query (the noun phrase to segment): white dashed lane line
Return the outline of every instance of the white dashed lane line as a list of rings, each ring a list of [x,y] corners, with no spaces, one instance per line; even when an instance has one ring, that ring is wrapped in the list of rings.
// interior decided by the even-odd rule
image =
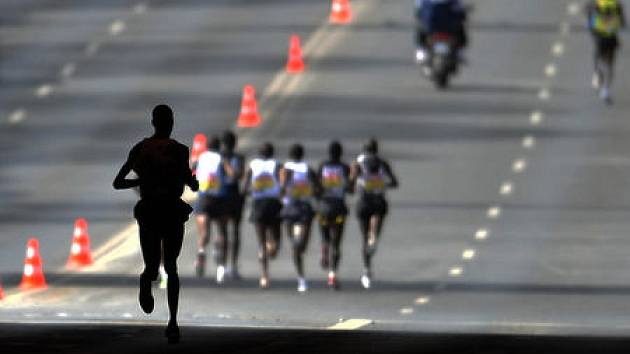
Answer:
[[[68,63],[61,68],[60,74],[63,78],[67,78],[73,75],[76,70],[76,64],[72,63]]]
[[[86,56],[91,57],[95,55],[98,51],[100,48],[100,44],[97,42],[93,42],[91,43],[90,43],[86,46],[85,53]]]
[[[486,216],[491,219],[496,219],[500,217],[501,213],[501,208],[497,206],[493,206],[488,209],[486,213]]]
[[[454,267],[452,267],[449,271],[449,276],[454,277],[458,277],[462,275],[463,273],[463,268],[458,266]]]
[[[533,149],[536,145],[536,139],[535,137],[531,135],[526,135],[528,136],[523,137],[522,142],[522,146],[527,149]]]
[[[565,47],[563,43],[561,42],[557,42],[555,43],[554,43],[551,49],[551,52],[554,57],[560,57],[564,54],[565,50]]]
[[[502,184],[500,188],[500,194],[503,196],[508,196],[512,194],[514,189],[514,185],[511,181],[507,181],[503,183]]]
[[[522,158],[517,158],[519,159],[515,159],[512,164],[512,171],[516,173],[521,173],[527,168],[527,164],[526,160]]]
[[[479,241],[483,241],[487,239],[489,235],[489,231],[488,230],[484,228],[479,228],[475,233],[475,239]]]
[[[550,78],[555,77],[557,73],[557,67],[555,64],[551,63],[545,67],[545,75]]]
[[[405,315],[409,315],[413,313],[414,312],[413,308],[409,307],[405,307],[400,309],[400,314]]]
[[[26,118],[27,114],[26,110],[22,109],[15,109],[9,116],[7,120],[9,124],[13,125],[16,124],[20,123]]]
[[[538,94],[538,98],[543,101],[547,101],[550,100],[551,96],[551,92],[549,88],[541,88]]]
[[[53,86],[49,84],[45,84],[36,88],[34,93],[36,97],[41,98],[43,98],[49,96],[53,91]]]
[[[120,34],[121,33],[126,29],[126,25],[124,21],[120,20],[116,20],[110,25],[109,30],[110,35],[115,36]]]
[[[572,2],[574,3],[569,3],[567,6],[567,13],[572,16],[576,16],[580,14],[581,11],[581,7],[579,3]]]
[[[427,296],[421,296],[417,298],[416,298],[414,302],[417,305],[425,305],[429,303],[430,302],[430,298]]]
[[[462,252],[462,259],[467,261],[472,260],[476,257],[476,251],[473,249],[467,249]]]
[[[540,125],[542,123],[544,116],[544,114],[540,111],[533,111],[530,116],[530,120],[529,120],[531,125],[536,126]]]
[[[136,5],[135,5],[133,9],[133,13],[136,14],[144,14],[148,9],[148,5],[144,3],[140,3]]]

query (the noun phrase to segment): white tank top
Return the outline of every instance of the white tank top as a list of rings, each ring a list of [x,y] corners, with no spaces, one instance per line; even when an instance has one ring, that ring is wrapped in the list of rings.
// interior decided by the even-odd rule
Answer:
[[[221,165],[222,160],[220,154],[212,151],[206,151],[200,155],[198,160],[196,177],[199,183],[199,191],[206,194],[215,195],[219,195],[222,188],[222,179],[223,175]]]
[[[287,187],[285,199],[287,202],[291,200],[298,200],[309,201],[313,195],[313,187],[309,178],[309,168],[307,162],[297,162],[289,161],[284,164],[284,168],[291,171],[291,180],[287,182]]]
[[[254,199],[267,198],[278,198],[280,195],[280,189],[278,181],[275,174],[277,163],[274,159],[265,160],[257,158],[250,162],[250,168],[252,172],[251,186],[252,188],[252,196]]]
[[[346,178],[344,174],[344,170],[342,165],[334,165],[323,165],[320,176],[323,189],[323,197],[343,199],[345,195],[346,191],[347,183]]]

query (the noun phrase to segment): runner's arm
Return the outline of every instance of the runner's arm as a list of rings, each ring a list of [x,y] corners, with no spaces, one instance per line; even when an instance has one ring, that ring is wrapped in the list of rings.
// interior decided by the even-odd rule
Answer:
[[[388,185],[389,188],[397,188],[399,187],[399,183],[397,178],[393,172],[388,162],[382,161],[385,171],[385,172],[388,176],[390,180],[389,184]]]
[[[131,150],[128,157],[126,162],[121,167],[113,182],[113,188],[117,190],[134,188],[140,186],[140,178],[126,178],[127,176],[132,170],[136,155],[137,155],[138,145],[135,145]]]
[[[184,146],[184,149],[182,149],[183,158],[182,159],[182,167],[184,175],[185,180],[185,184],[189,186],[192,191],[198,191],[199,187],[198,181],[193,174],[188,161],[189,152],[188,148]]]
[[[242,192],[243,195],[247,195],[249,191],[250,185],[250,181],[252,176],[252,172],[250,168],[248,168],[245,174],[245,178],[243,179],[241,188]]]

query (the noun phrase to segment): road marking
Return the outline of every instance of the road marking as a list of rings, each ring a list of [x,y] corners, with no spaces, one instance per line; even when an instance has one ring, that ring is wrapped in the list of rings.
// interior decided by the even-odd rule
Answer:
[[[524,171],[526,169],[527,165],[527,163],[525,159],[521,158],[514,160],[512,166],[512,171],[516,173],[520,173]]]
[[[422,296],[415,299],[414,303],[417,305],[425,305],[429,303],[430,302],[430,298],[427,296]]]
[[[148,7],[146,3],[139,3],[134,7],[133,12],[136,14],[143,14],[147,11]]]
[[[514,187],[512,182],[508,181],[507,181],[503,183],[500,188],[500,194],[504,196],[507,196],[512,194]]]
[[[61,317],[63,318],[68,317],[68,314],[64,312],[60,312],[56,314],[57,317]]]
[[[538,95],[539,99],[543,101],[548,101],[551,97],[551,93],[549,89],[547,88],[543,88],[539,91]]]
[[[100,44],[97,42],[93,42],[91,43],[90,43],[86,46],[85,53],[86,56],[91,57],[95,55],[98,51],[100,48]]]
[[[489,235],[489,231],[488,230],[484,228],[479,228],[475,233],[475,239],[481,241],[485,240],[487,239]]]
[[[490,207],[487,211],[487,217],[491,219],[496,219],[500,216],[501,212],[501,208],[497,206],[493,206],[495,207]]]
[[[373,321],[369,319],[349,319],[336,324],[327,328],[327,329],[332,330],[354,330],[365,326],[373,323]]]
[[[76,69],[76,64],[72,63],[67,63],[69,64],[64,65],[60,72],[60,75],[65,78],[67,78],[74,74],[74,73]]]
[[[115,36],[119,34],[123,31],[125,30],[126,26],[125,22],[121,20],[116,20],[110,25],[109,29],[109,33],[113,36]]]
[[[37,96],[39,98],[43,98],[48,96],[52,93],[53,89],[53,86],[49,84],[45,84],[40,86],[35,90],[35,96]]]
[[[548,77],[555,77],[557,73],[557,67],[555,64],[551,63],[545,67],[545,75]]]
[[[413,313],[414,312],[413,308],[409,307],[405,307],[400,309],[400,314],[405,315],[409,315]]]
[[[452,267],[449,271],[449,276],[454,277],[458,277],[462,275],[463,273],[463,268],[461,267]]]
[[[581,8],[580,4],[576,3],[569,3],[567,6],[567,13],[572,16],[576,16],[581,13]]]
[[[124,318],[131,318],[134,316],[130,313],[123,313],[122,316]]]
[[[561,42],[557,42],[553,44],[551,51],[554,57],[560,57],[564,54],[565,48],[564,44]]]
[[[25,110],[23,109],[15,109],[9,116],[7,120],[9,124],[13,124],[11,125],[17,124],[21,122],[25,119],[27,114]]]
[[[474,259],[476,255],[476,251],[473,249],[467,249],[462,252],[462,259],[466,260],[470,260]]]
[[[535,111],[531,113],[530,118],[530,124],[534,126],[537,126],[541,124],[543,120],[544,116],[542,112],[540,111]]]
[[[530,135],[528,135],[524,137],[522,141],[522,146],[527,149],[531,149],[535,147],[536,143],[536,138]]]

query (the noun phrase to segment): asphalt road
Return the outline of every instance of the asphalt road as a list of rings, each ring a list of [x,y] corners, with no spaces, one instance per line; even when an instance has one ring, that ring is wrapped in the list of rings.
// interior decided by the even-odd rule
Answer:
[[[328,1],[285,0],[101,2],[95,1],[8,1],[0,4],[0,119],[0,270],[7,295],[0,308],[0,321],[8,323],[115,323],[132,332],[137,324],[161,324],[167,319],[161,290],[155,290],[159,301],[155,314],[147,318],[136,305],[136,280],[141,264],[131,218],[134,193],[112,191],[111,181],[131,145],[150,133],[148,117],[152,105],[166,101],[176,109],[175,138],[189,144],[196,132],[215,134],[234,126],[243,85],[251,82],[258,90],[263,127],[239,132],[246,153],[265,140],[274,141],[282,158],[291,142],[302,141],[313,164],[323,158],[330,138],[342,139],[349,161],[370,136],[377,136],[400,178],[401,188],[389,194],[391,210],[376,259],[374,289],[362,290],[358,281],[361,272],[359,235],[354,219],[348,223],[340,273],[343,291],[331,292],[324,285],[325,274],[318,266],[319,236],[315,230],[309,248],[306,271],[312,289],[298,296],[287,242],[271,268],[271,290],[257,290],[256,246],[251,226],[244,225],[241,271],[246,279],[219,287],[210,280],[192,277],[196,230],[190,222],[180,265],[183,281],[180,321],[193,331],[196,326],[247,327],[324,330],[336,325],[348,329],[378,331],[355,335],[376,339],[381,332],[528,336],[534,340],[541,335],[580,337],[626,337],[630,328],[629,294],[630,241],[626,236],[630,195],[627,150],[628,77],[618,72],[614,106],[601,104],[590,87],[591,45],[580,16],[572,13],[574,0],[477,0],[472,18],[469,62],[448,92],[436,92],[413,63],[413,20],[410,1],[354,0],[355,21],[349,26],[327,26]],[[50,290],[24,294],[14,290],[20,278],[25,241],[31,236],[39,237]],[[94,268],[80,273],[63,269],[69,250],[73,219],[86,216],[97,260]],[[300,76],[283,75],[288,37],[293,33],[301,34],[309,70]],[[629,63],[622,51],[619,66]]]

